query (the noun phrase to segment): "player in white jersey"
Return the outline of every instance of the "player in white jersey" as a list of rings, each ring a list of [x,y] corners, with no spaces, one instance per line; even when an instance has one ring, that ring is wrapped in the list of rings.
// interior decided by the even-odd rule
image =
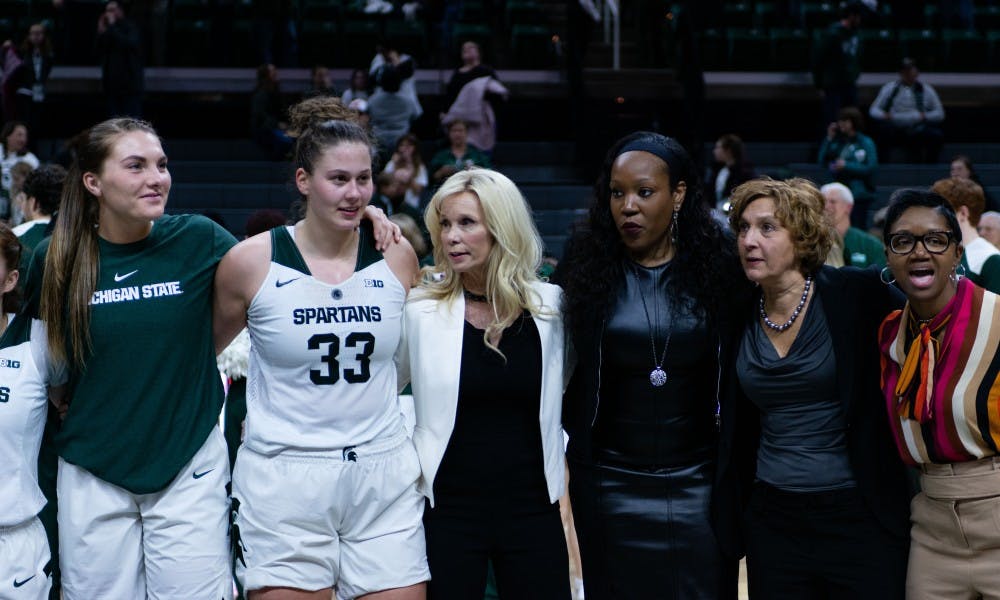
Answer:
[[[60,369],[54,368],[47,357],[45,328],[40,321],[13,315],[17,302],[16,287],[19,275],[18,269],[21,247],[17,237],[4,225],[0,225],[0,362],[0,502],[0,599],[48,599],[50,584],[50,551],[43,526],[37,516],[47,502],[38,484],[38,456],[48,409],[47,386],[64,383],[66,374]]]
[[[423,501],[415,486],[420,473],[415,450],[404,429],[397,398],[394,356],[399,342],[403,302],[418,269],[415,254],[405,242],[378,252],[369,229],[360,227],[362,214],[372,194],[372,165],[375,149],[367,133],[353,121],[330,118],[330,111],[352,118],[335,100],[310,100],[291,112],[297,131],[295,183],[305,202],[305,218],[293,227],[279,228],[238,243],[222,261],[216,276],[215,325],[217,346],[223,346],[246,324],[250,331],[252,348],[247,388],[246,440],[237,457],[233,481],[233,537],[238,573],[252,600],[329,598],[333,587],[340,598],[423,599],[429,576],[421,521]],[[312,110],[323,107],[321,119]]]

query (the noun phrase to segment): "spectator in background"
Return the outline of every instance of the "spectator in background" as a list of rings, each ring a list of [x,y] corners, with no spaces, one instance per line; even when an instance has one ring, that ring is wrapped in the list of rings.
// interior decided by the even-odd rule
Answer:
[[[950,163],[950,176],[969,179],[982,187],[986,203],[986,209],[993,211],[1000,211],[1000,203],[989,194],[974,167],[974,165],[970,157],[961,154],[953,157]]]
[[[382,85],[381,80],[382,74],[389,71],[384,68],[390,65],[396,68],[398,73],[402,76],[400,83],[399,93],[410,101],[414,108],[414,119],[419,118],[423,112],[422,107],[417,96],[416,88],[413,76],[415,72],[415,63],[412,56],[399,52],[391,41],[386,40],[380,43],[369,68],[370,86],[374,86],[376,93]]]
[[[16,163],[23,162],[28,163],[33,169],[38,167],[40,163],[37,157],[28,150],[28,130],[26,125],[19,121],[8,121],[0,130],[0,219],[7,219],[11,216],[12,182],[12,174],[11,170]]]
[[[45,96],[45,88],[53,63],[52,47],[47,35],[44,24],[36,23],[29,28],[28,34],[17,51],[17,59],[21,62],[10,74],[5,86],[13,93],[14,114],[5,117],[9,119],[17,119],[27,123],[32,130],[36,130],[43,117],[42,108]],[[15,52],[12,44],[4,43],[4,54]]]
[[[491,77],[499,81],[498,77],[494,68],[481,62],[481,48],[475,41],[467,41],[462,44],[461,51],[461,57],[462,65],[454,70],[446,88],[445,99],[445,105],[450,106],[454,103],[463,87],[470,82],[481,77]],[[503,97],[496,94],[488,94],[485,99],[492,102]]]
[[[415,209],[419,209],[421,205],[421,195],[429,182],[427,169],[423,163],[419,150],[419,140],[413,133],[407,133],[401,137],[397,143],[395,152],[385,166],[385,172],[390,173],[405,188],[404,203]]]
[[[937,163],[943,140],[943,133],[940,126],[946,114],[937,93],[931,86],[918,81],[919,72],[914,60],[905,57],[902,62],[898,79],[885,84],[870,107],[869,114],[874,120],[875,130],[883,160],[888,160],[891,148],[898,145],[903,147],[906,161],[912,163]]]
[[[332,78],[327,67],[321,64],[316,64],[311,71],[311,87],[303,95],[304,98],[310,98],[318,96],[336,96],[332,82]]]
[[[273,159],[278,160],[284,159],[292,147],[293,141],[287,132],[287,124],[283,120],[285,111],[280,94],[278,72],[274,64],[262,64],[257,69],[257,85],[251,97],[251,134],[255,141],[266,150]]]
[[[291,0],[251,0],[251,12],[253,19],[253,28],[254,46],[257,50],[257,60],[262,63],[270,63],[285,67],[295,67],[297,51],[296,11],[298,3]]]
[[[434,262],[433,256],[429,250],[429,246],[425,238],[426,233],[421,228],[418,224],[418,220],[406,213],[397,213],[390,216],[388,219],[400,227],[401,233],[412,246],[417,257],[421,267],[429,266],[433,266]]]
[[[986,211],[980,218],[979,224],[977,228],[979,235],[1000,249],[1000,212],[990,211]]]
[[[461,54],[462,65],[454,71],[446,89],[446,100],[447,112],[441,116],[442,123],[447,123],[455,119],[465,120],[468,127],[470,140],[484,152],[491,153],[495,145],[496,133],[496,119],[494,107],[497,100],[506,100],[510,93],[500,81],[493,67],[481,63],[481,47],[473,41],[467,41],[462,45]]]
[[[374,178],[375,188],[372,198],[369,203],[370,205],[380,209],[390,216],[395,212],[394,206],[402,202],[403,194],[403,189],[399,182],[388,172],[384,171]]]
[[[117,0],[110,0],[98,20],[97,27],[97,47],[99,59],[102,69],[102,84],[107,103],[108,117],[125,116],[141,118],[142,110],[142,95],[144,88],[144,80],[141,39],[138,26],[125,16],[124,10]]]
[[[825,210],[837,234],[826,264],[833,266],[847,266],[866,267],[875,265],[880,267],[885,266],[886,262],[884,247],[879,239],[858,228],[851,226],[850,217],[854,203],[854,198],[849,188],[838,182],[823,185],[820,189],[825,201]]]
[[[868,212],[874,198],[875,187],[874,178],[878,166],[877,151],[873,140],[862,133],[863,119],[861,112],[856,107],[847,107],[840,110],[836,121],[829,124],[826,137],[820,147],[818,163],[827,166],[835,179],[849,187],[854,198],[854,206],[851,216],[851,223],[860,229],[867,229]]]
[[[492,168],[490,158],[468,142],[468,129],[466,123],[461,120],[455,120],[445,125],[450,146],[439,151],[432,159],[429,170],[435,184],[439,184],[456,172],[474,166]]]
[[[418,116],[412,102],[401,90],[401,83],[406,78],[412,76],[412,63],[408,61],[397,64],[388,63],[379,68],[379,85],[368,101],[368,111],[371,117],[371,127],[377,141],[380,154],[384,160],[393,152],[399,139],[409,131],[411,123]]]
[[[823,122],[827,123],[833,120],[841,108],[858,104],[857,80],[860,74],[858,30],[861,24],[864,7],[862,3],[850,0],[841,10],[841,18],[826,30],[815,46],[812,68],[814,85],[820,90],[823,100]]]
[[[31,172],[24,182],[23,190],[25,201],[23,206],[24,222],[12,229],[24,248],[22,255],[22,268],[26,274],[32,251],[44,238],[53,214],[58,210],[61,194],[67,171],[59,165],[46,164]]]
[[[734,134],[725,134],[718,139],[713,149],[713,167],[711,175],[707,182],[705,197],[712,200],[711,206],[723,215],[728,214],[729,208],[729,199],[733,189],[745,182],[753,179],[757,176],[752,167],[744,158],[744,142]]]
[[[955,213],[961,233],[961,244],[964,248],[960,264],[965,268],[966,274],[974,283],[994,293],[1000,293],[1000,250],[986,239],[980,236],[977,230],[981,216],[984,211],[985,201],[981,187],[971,180],[952,177],[936,181],[931,189],[948,201]]]
[[[19,162],[11,168],[12,181],[11,186],[11,215],[9,219],[9,224],[12,228],[24,221],[24,205],[26,198],[24,191],[24,183],[28,176],[33,170],[30,164],[23,162]]]
[[[369,96],[368,91],[369,78],[367,72],[362,69],[355,69],[352,73],[348,88],[343,93],[341,97],[343,104],[349,106],[356,100],[367,100]]]
[[[369,111],[367,100],[359,98],[351,101],[347,108],[349,108],[357,113],[358,124],[370,133],[372,128],[371,123],[371,117]]]
[[[423,215],[421,211],[405,203],[405,189],[402,183],[391,173],[383,170],[375,179],[376,189],[370,202],[371,205],[382,210],[389,217],[400,214],[408,215],[419,224],[423,224]],[[430,239],[425,229],[421,228],[426,242],[430,244]]]
[[[16,118],[16,98],[14,82],[14,74],[21,67],[22,62],[11,40],[5,40],[0,48],[0,120],[10,120]]]

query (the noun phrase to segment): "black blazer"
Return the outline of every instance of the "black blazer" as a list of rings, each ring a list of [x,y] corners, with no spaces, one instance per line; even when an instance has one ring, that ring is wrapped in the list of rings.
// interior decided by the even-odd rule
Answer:
[[[882,321],[892,310],[903,307],[905,297],[895,288],[881,283],[877,269],[837,268],[823,266],[815,277],[814,290],[822,299],[822,307],[833,342],[838,374],[838,395],[847,416],[847,444],[850,463],[861,495],[875,518],[890,534],[908,539],[911,494],[907,469],[899,456],[892,437],[880,387],[880,357],[877,342],[877,330]],[[741,522],[754,484],[760,432],[760,412],[745,395],[734,370],[725,374],[716,489],[712,504],[713,524],[722,549],[733,557],[741,557],[744,553]],[[756,297],[746,308],[744,326],[750,326],[757,317]]]

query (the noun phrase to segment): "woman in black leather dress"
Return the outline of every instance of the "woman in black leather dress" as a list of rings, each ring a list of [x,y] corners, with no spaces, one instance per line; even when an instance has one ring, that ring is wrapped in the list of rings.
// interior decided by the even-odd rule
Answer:
[[[599,177],[587,228],[573,236],[558,275],[566,293],[565,314],[579,360],[564,400],[563,422],[569,437],[570,492],[582,557],[585,593],[588,599],[625,598],[715,599],[736,597],[737,556],[723,556],[709,518],[717,449],[720,376],[732,353],[731,308],[746,287],[731,241],[711,217],[701,198],[701,187],[690,157],[676,141],[655,133],[639,132],[619,140],[608,154]]]

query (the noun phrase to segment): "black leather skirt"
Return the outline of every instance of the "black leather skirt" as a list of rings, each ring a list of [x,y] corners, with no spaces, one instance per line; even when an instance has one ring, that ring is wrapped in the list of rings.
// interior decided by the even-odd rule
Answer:
[[[738,563],[722,556],[710,524],[709,506],[713,474],[713,461],[707,460],[679,467],[639,470],[617,465],[581,461],[569,456],[570,492],[581,555],[586,600],[647,600],[651,599],[692,600],[736,599]]]

